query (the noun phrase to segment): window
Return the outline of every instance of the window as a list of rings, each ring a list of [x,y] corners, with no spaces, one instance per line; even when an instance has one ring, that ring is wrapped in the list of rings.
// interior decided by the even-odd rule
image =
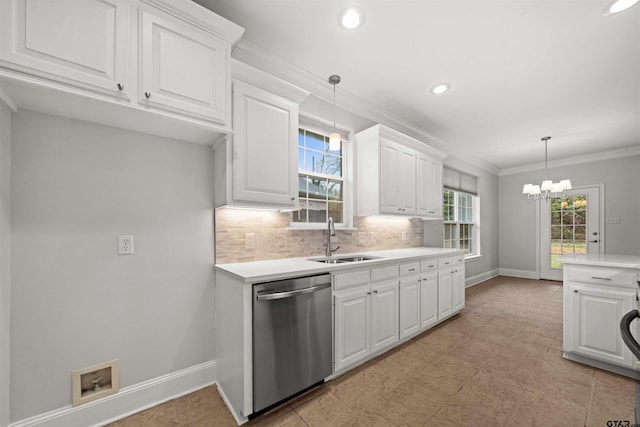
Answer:
[[[292,225],[299,226],[306,224],[326,224],[330,216],[337,225],[347,223],[344,199],[345,186],[344,173],[345,167],[344,145],[343,141],[339,150],[330,150],[328,133],[320,132],[306,128],[300,128],[298,138],[298,174],[300,210],[292,213],[291,220]]]
[[[443,181],[444,185],[443,200],[444,238],[444,247],[464,250],[466,257],[480,256],[479,207],[480,202],[477,194],[477,177],[445,167],[443,171]]]
[[[443,208],[444,218],[444,247],[449,248],[462,249],[468,255],[479,255],[479,243],[478,239],[476,215],[478,200],[477,196],[452,190],[445,189],[443,196],[444,204]]]

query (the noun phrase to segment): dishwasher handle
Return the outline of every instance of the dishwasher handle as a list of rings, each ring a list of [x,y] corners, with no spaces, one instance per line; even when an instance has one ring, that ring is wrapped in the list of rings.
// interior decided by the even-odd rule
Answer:
[[[306,288],[295,290],[281,292],[277,292],[262,294],[257,295],[256,299],[259,301],[263,301],[283,299],[293,297],[299,295],[311,293],[325,289],[330,287],[332,285],[329,283],[324,283],[319,285],[313,286]]]

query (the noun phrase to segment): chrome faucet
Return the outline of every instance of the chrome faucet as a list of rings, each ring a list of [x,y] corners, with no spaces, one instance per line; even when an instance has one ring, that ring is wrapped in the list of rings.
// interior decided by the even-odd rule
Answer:
[[[340,247],[339,246],[335,249],[331,250],[331,236],[335,236],[335,231],[334,222],[332,217],[329,217],[328,221],[327,236],[327,240],[326,255],[327,257],[331,257],[333,252],[337,251]]]

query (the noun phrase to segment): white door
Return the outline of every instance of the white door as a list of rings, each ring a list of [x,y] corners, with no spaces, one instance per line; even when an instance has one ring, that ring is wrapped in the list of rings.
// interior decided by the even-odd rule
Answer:
[[[419,276],[414,276],[400,280],[400,335],[401,339],[411,335],[419,331],[420,327],[420,319],[421,315],[420,310],[420,280]]]
[[[624,343],[619,332],[620,319],[633,308],[635,296],[635,291],[631,289],[614,288],[608,289],[575,285],[570,285],[570,291],[573,296],[571,305],[573,325],[565,325],[572,329],[572,342],[568,346],[568,350],[598,359],[629,367],[633,367],[633,358],[631,352]]]
[[[234,127],[233,146],[233,198],[238,201],[247,201],[286,206],[293,206],[297,203],[298,185],[297,168],[298,104],[241,81],[233,81],[233,123]]]
[[[421,320],[421,329],[425,329],[435,324],[438,318],[438,278],[437,273],[426,273],[428,274],[423,274],[421,282],[420,300]]]
[[[456,268],[453,274],[453,311],[459,311],[463,309],[465,305],[465,269]]]
[[[566,197],[559,197],[539,201],[540,213],[540,279],[562,281],[562,264],[557,260],[562,254],[579,253],[602,253],[604,248],[602,241],[603,228],[601,224],[601,187],[589,187],[567,191]]]
[[[0,58],[17,65],[30,73],[41,75],[77,86],[104,93],[113,94],[119,93],[118,84],[122,85],[122,92],[126,93],[129,86],[127,79],[127,63],[130,50],[128,29],[129,5],[121,0],[85,0],[81,1],[65,0],[3,0],[0,5]]]
[[[370,304],[371,296],[368,286],[354,290],[340,291],[335,293],[335,313],[336,319],[335,354],[335,369],[337,371],[366,357],[370,353],[371,319]]]
[[[228,44],[220,39],[195,27],[153,14],[143,10],[140,39],[141,43],[141,81],[139,87],[139,100],[141,104],[189,115],[226,125],[229,93],[228,88]]]
[[[383,284],[372,285],[371,316],[372,348],[374,352],[391,345],[399,340],[399,322],[398,315],[399,305],[398,284],[397,280]]]
[[[442,319],[451,315],[453,311],[453,272],[450,270],[441,270],[438,274],[438,319]]]

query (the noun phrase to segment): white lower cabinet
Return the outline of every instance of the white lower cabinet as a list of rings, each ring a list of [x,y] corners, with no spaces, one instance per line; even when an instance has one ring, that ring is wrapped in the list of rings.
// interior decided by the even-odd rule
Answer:
[[[343,368],[366,358],[371,353],[371,294],[369,285],[356,288],[334,292],[335,316],[335,371],[339,371]]]
[[[364,360],[373,353],[393,345],[399,341],[398,329],[398,313],[399,307],[397,278],[376,283],[371,283],[350,288],[334,291],[335,329],[335,371],[339,371],[348,366]],[[351,280],[360,282],[362,275],[360,271],[334,274],[334,285],[341,282],[343,286],[349,286],[347,282]],[[395,268],[397,277],[397,265]]]
[[[419,274],[420,270],[420,262],[405,264],[400,266],[401,273],[400,286],[400,338],[402,339],[410,336],[416,333],[420,330],[421,320],[420,299],[421,283]]]
[[[566,296],[570,301],[569,324],[565,323],[565,328],[571,336],[565,343],[565,350],[601,360],[633,368],[633,356],[622,340],[620,333],[619,326],[622,317],[634,307],[635,290],[609,287],[601,287],[570,283],[566,291],[570,295]]]
[[[368,269],[356,269],[333,274],[334,304],[334,372],[343,371],[362,362],[435,325],[458,312],[464,307],[464,255],[455,257],[431,258],[404,263],[394,264]]]
[[[607,367],[613,365],[624,368],[635,369],[636,360],[620,336],[620,321],[625,314],[636,307],[636,288],[637,272],[618,268],[563,264],[563,349],[567,358],[578,357],[580,362],[590,364],[589,360],[597,361],[596,366],[626,375],[629,373]]]
[[[420,288],[420,308],[421,312],[420,316],[420,329],[427,329],[434,325],[438,322],[438,276],[437,272],[422,273]]]

